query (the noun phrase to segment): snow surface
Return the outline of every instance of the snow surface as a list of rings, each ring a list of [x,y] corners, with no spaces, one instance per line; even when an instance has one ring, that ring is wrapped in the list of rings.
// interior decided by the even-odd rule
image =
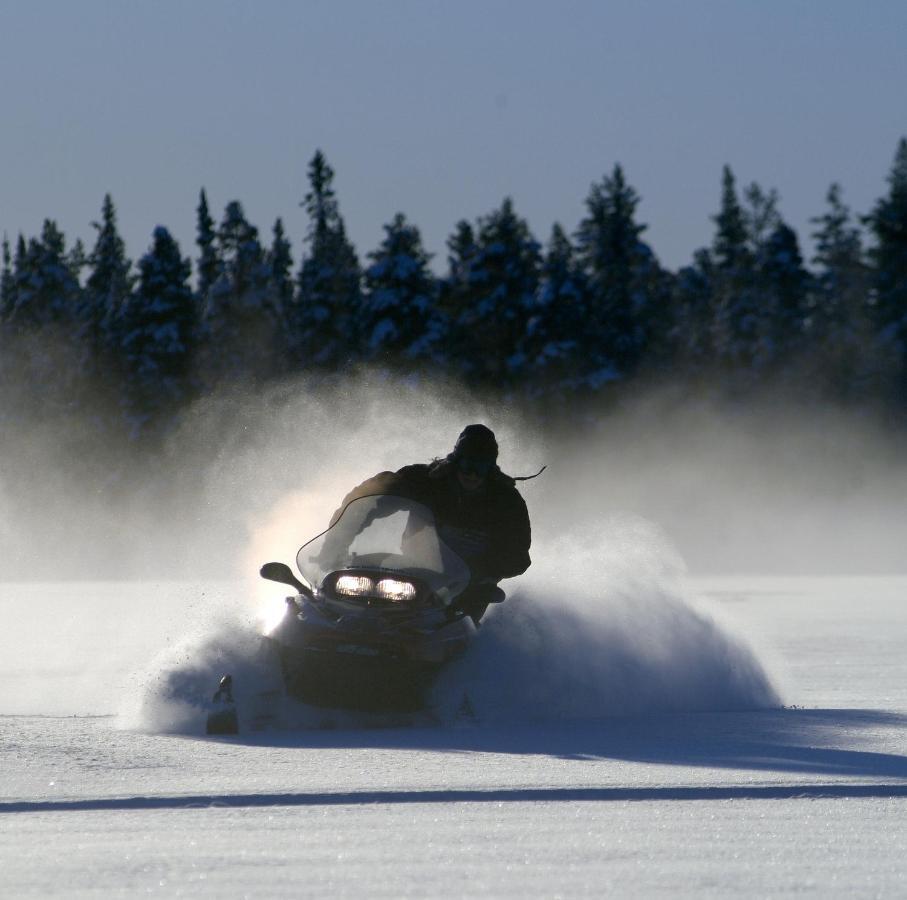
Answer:
[[[645,578],[587,576],[556,598],[554,573],[531,572],[486,620],[470,656],[438,686],[439,722],[377,728],[362,720],[290,717],[283,729],[207,739],[195,704],[224,665],[238,666],[247,683],[263,677],[252,664],[255,629],[246,586],[229,583],[79,583],[0,586],[0,866],[3,896],[189,895],[194,896],[729,896],[901,896],[907,889],[907,578],[720,578],[688,580],[669,572]],[[468,725],[447,714],[466,689],[479,718]]]

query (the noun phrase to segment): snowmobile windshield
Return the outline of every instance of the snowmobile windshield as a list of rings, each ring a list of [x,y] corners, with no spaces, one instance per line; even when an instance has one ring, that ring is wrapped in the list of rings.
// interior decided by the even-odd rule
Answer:
[[[359,498],[348,504],[335,524],[325,532],[303,546],[297,554],[297,565],[306,582],[319,589],[327,576],[340,570],[364,570],[384,572],[422,582],[442,603],[447,604],[468,585],[471,575],[468,565],[440,536],[432,511],[423,504],[399,496],[378,495]]]

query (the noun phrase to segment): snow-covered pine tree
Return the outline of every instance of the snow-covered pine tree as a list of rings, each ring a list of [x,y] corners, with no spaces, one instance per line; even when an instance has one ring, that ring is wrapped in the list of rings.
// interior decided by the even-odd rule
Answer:
[[[901,138],[888,179],[888,194],[878,200],[872,212],[865,220],[874,236],[874,244],[870,247],[869,256],[873,267],[874,305],[874,317],[881,336],[895,348],[900,357],[900,373],[897,390],[899,403],[907,405],[907,138]]]
[[[536,300],[528,321],[521,349],[527,363],[523,389],[530,401],[545,398],[568,400],[579,384],[583,363],[581,348],[588,308],[588,288],[582,272],[575,260],[573,246],[561,225],[556,223],[553,227],[540,272],[540,282]]]
[[[761,307],[761,363],[775,369],[793,364],[798,353],[802,352],[804,346],[811,278],[804,265],[796,232],[780,220],[764,240],[756,257],[756,269]]]
[[[712,344],[718,369],[725,374],[742,373],[745,379],[750,375],[760,339],[760,309],[755,283],[755,262],[749,239],[750,234],[745,215],[737,194],[735,177],[729,166],[725,166],[722,175],[721,205],[718,213],[713,217],[716,227],[711,256],[714,263],[712,287]]]
[[[269,267],[255,227],[247,221],[241,203],[232,200],[226,207],[217,235],[218,278],[208,291],[207,302],[204,312],[204,350],[202,354],[202,374],[210,383],[251,379],[260,381],[274,374],[280,365],[281,344],[279,340],[280,328],[277,312],[272,305],[268,289]]]
[[[716,268],[712,252],[706,248],[701,248],[695,252],[692,264],[681,268],[674,279],[673,292],[674,321],[668,340],[678,373],[683,373],[683,378],[698,381],[709,375],[715,366],[714,333],[714,299]]]
[[[28,247],[24,235],[20,232],[16,241],[16,247],[5,292],[6,300],[4,308],[3,324],[7,335],[12,335],[20,330],[14,321],[14,315],[20,288],[27,287],[28,277]]]
[[[117,230],[115,206],[109,193],[103,199],[101,221],[93,224],[98,236],[88,259],[90,270],[83,293],[83,301],[80,315],[83,341],[87,352],[87,361],[90,368],[99,371],[109,365],[109,358],[114,340],[113,326],[132,289],[134,279],[131,273],[131,263],[126,254],[125,244]]]
[[[197,306],[189,281],[191,269],[190,260],[182,258],[179,246],[165,227],[159,226],[154,230],[152,247],[138,262],[138,283],[123,308],[118,320],[118,331],[121,342],[120,356],[126,387],[126,411],[130,433],[136,438],[166,430],[176,412],[192,396],[191,374],[198,330]]]
[[[12,303],[9,312],[11,318],[15,310],[19,289],[28,278],[28,245],[23,234],[20,232],[17,238],[13,264],[12,277]]]
[[[876,337],[871,317],[870,294],[870,271],[865,258],[861,232],[842,199],[840,186],[832,183],[826,195],[827,211],[811,220],[817,228],[812,235],[816,251],[812,261],[817,270],[812,285],[807,331],[812,380],[819,385],[825,396],[833,401],[863,403],[878,395],[883,385],[893,376],[891,353]]]
[[[461,220],[456,224],[454,232],[447,240],[446,244],[448,251],[448,273],[441,281],[439,287],[439,305],[443,313],[450,319],[456,319],[471,302],[472,289],[471,280],[472,264],[478,250],[473,226],[467,220]]]
[[[364,274],[366,288],[357,325],[360,353],[364,360],[400,371],[416,370],[436,357],[443,334],[443,327],[437,304],[437,280],[429,269],[430,258],[423,248],[418,228],[408,223],[404,215],[398,212],[390,224],[384,225],[385,237],[378,249],[369,255],[371,262]]]
[[[298,283],[297,300],[288,310],[287,322],[291,351],[300,367],[334,370],[352,360],[354,347],[352,340],[361,297],[361,272],[355,251],[347,238],[333,188],[334,173],[322,152],[318,150],[311,161],[308,172],[310,188],[302,204],[309,216],[309,228]]]
[[[852,220],[849,208],[842,202],[840,185],[836,183],[830,186],[826,196],[828,208],[824,214],[810,219],[817,228],[812,235],[816,252],[812,260],[817,270],[813,291],[810,321],[813,330],[822,333],[833,327],[847,326],[849,321],[863,317],[869,306],[869,270],[865,260],[860,229]]]
[[[590,301],[584,352],[587,362],[585,379],[588,387],[595,389],[609,382],[629,376],[636,371],[656,334],[666,328],[666,302],[663,276],[652,249],[639,238],[647,226],[636,222],[635,215],[639,199],[635,190],[627,184],[622,168],[618,163],[611,175],[592,185],[586,201],[587,214],[580,224],[575,237],[578,256],[589,285]]]
[[[8,237],[4,234],[2,245],[2,269],[0,269],[0,323],[4,322],[14,306],[15,292],[11,249]]]
[[[713,255],[716,267],[721,270],[726,271],[745,268],[751,261],[748,245],[748,231],[743,210],[737,195],[735,177],[730,167],[725,164],[722,174],[721,204],[719,211],[713,218],[716,228],[713,244]]]
[[[57,417],[77,411],[84,379],[83,362],[79,349],[79,312],[81,301],[81,289],[71,255],[66,250],[64,236],[53,221],[45,219],[40,238],[19,238],[13,266],[10,294],[11,305],[4,323],[3,376],[16,400],[11,402],[26,419],[40,416]]]
[[[754,181],[744,189],[745,205],[742,210],[748,247],[753,257],[758,255],[775,232],[783,223],[778,208],[779,196],[775,188],[767,191]]]
[[[479,220],[475,252],[470,261],[466,278],[469,290],[452,326],[451,348],[454,366],[472,383],[484,387],[511,389],[525,374],[530,363],[522,349],[529,319],[534,310],[541,265],[540,246],[531,233],[525,220],[516,215],[511,198],[506,198],[500,208]]]
[[[72,247],[66,255],[66,260],[72,274],[77,284],[81,285],[81,272],[89,265],[89,261],[82,238],[77,238]]]
[[[286,353],[289,349],[286,323],[289,310],[293,303],[293,293],[295,289],[293,282],[293,257],[291,247],[283,228],[283,221],[277,218],[272,231],[271,246],[265,255],[265,267],[267,271],[268,308],[272,313],[279,332],[276,343],[280,350],[281,363],[278,368],[285,366]]]
[[[227,294],[230,302],[240,306],[249,305],[256,307],[261,304],[261,294],[267,279],[267,269],[264,263],[264,253],[258,237],[258,229],[247,221],[241,204],[238,200],[227,203],[217,234],[218,256],[221,262],[216,293]],[[224,302],[222,295],[215,302]]]
[[[292,300],[294,288],[292,273],[293,262],[290,242],[286,237],[282,221],[279,217],[275,221],[272,231],[272,244],[266,256],[267,270],[267,281],[271,303],[275,309],[281,311],[285,310]]]
[[[206,192],[201,188],[197,210],[196,231],[196,242],[199,253],[196,264],[197,282],[197,292],[200,312],[203,314],[207,306],[210,290],[217,281],[221,271],[221,263],[216,245],[217,235],[209,208]]]
[[[12,401],[9,395],[9,385],[18,368],[17,361],[13,358],[14,352],[15,337],[8,325],[8,319],[13,309],[15,301],[15,284],[10,243],[8,237],[4,234],[2,245],[2,270],[0,270],[0,437],[4,432],[4,427],[8,434],[11,421]]]
[[[53,220],[45,220],[40,239],[32,238],[27,243],[20,237],[13,277],[15,298],[9,320],[20,330],[32,330],[52,325],[63,325],[68,332],[75,324],[79,307],[80,287],[66,251],[64,236]]]
[[[456,324],[459,318],[474,302],[473,264],[478,250],[474,228],[467,220],[461,220],[456,225],[454,231],[446,241],[448,266],[446,274],[439,280],[437,297],[439,313],[444,324],[444,333],[436,352],[437,364],[445,373],[456,374],[462,370],[461,359],[465,349],[459,346],[458,330]]]

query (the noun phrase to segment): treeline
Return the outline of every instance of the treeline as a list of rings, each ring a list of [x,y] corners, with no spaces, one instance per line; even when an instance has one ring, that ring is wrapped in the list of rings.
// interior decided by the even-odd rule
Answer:
[[[509,199],[474,222],[460,221],[447,242],[446,270],[436,275],[416,227],[399,213],[385,226],[382,244],[361,261],[347,236],[334,188],[334,173],[320,151],[308,165],[309,190],[303,202],[309,223],[298,268],[280,219],[266,240],[246,218],[240,202],[230,202],[216,224],[204,191],[199,195],[195,259],[187,259],[165,226],[156,228],[150,250],[134,265],[118,232],[114,200],[105,196],[93,247],[69,246],[55,222],[47,219],[38,237],[4,240],[0,292],[0,414],[5,427],[33,417],[77,416],[101,433],[121,433],[148,445],[166,433],[187,406],[204,394],[231,385],[262,386],[301,374],[329,382],[361,366],[403,378],[442,377],[561,419],[594,416],[641,385],[668,381],[681,389],[740,399],[771,389],[791,398],[907,411],[907,139],[900,140],[886,193],[865,216],[852,215],[837,184],[829,187],[826,210],[813,219],[815,256],[806,264],[796,232],[781,218],[777,194],[754,183],[740,190],[729,167],[724,169],[712,243],[676,273],[661,266],[636,218],[639,199],[620,166],[590,188],[583,219],[571,234],[556,224],[543,247]]]

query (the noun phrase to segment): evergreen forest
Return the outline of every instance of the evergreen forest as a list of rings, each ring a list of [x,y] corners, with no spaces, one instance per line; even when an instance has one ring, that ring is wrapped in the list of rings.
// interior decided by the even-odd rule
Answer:
[[[229,202],[218,219],[203,189],[198,197],[195,248],[181,248],[164,225],[155,228],[148,251],[137,262],[128,258],[112,196],[104,196],[93,247],[68,240],[51,218],[36,236],[3,239],[0,284],[0,416],[7,434],[25,423],[77,418],[102,440],[155,451],[193,403],[234,386],[253,391],[293,381],[331,385],[357,372],[414,385],[437,378],[538,417],[579,427],[597,422],[651,386],[669,385],[679,394],[736,404],[776,396],[792,402],[880,410],[892,421],[907,415],[907,139],[900,140],[885,191],[870,211],[852,213],[838,184],[828,187],[825,209],[812,218],[814,255],[805,260],[798,234],[784,221],[776,192],[756,184],[738,185],[730,166],[718,173],[712,242],[676,272],[662,267],[637,217],[638,195],[620,164],[589,188],[582,220],[571,231],[555,223],[545,243],[533,234],[510,198],[476,220],[456,222],[448,239],[446,261],[433,261],[422,245],[419,229],[401,211],[386,224],[380,245],[362,257],[346,235],[334,172],[322,151],[311,159],[304,205],[309,227],[297,250],[278,219],[266,236],[246,218],[241,201]]]

